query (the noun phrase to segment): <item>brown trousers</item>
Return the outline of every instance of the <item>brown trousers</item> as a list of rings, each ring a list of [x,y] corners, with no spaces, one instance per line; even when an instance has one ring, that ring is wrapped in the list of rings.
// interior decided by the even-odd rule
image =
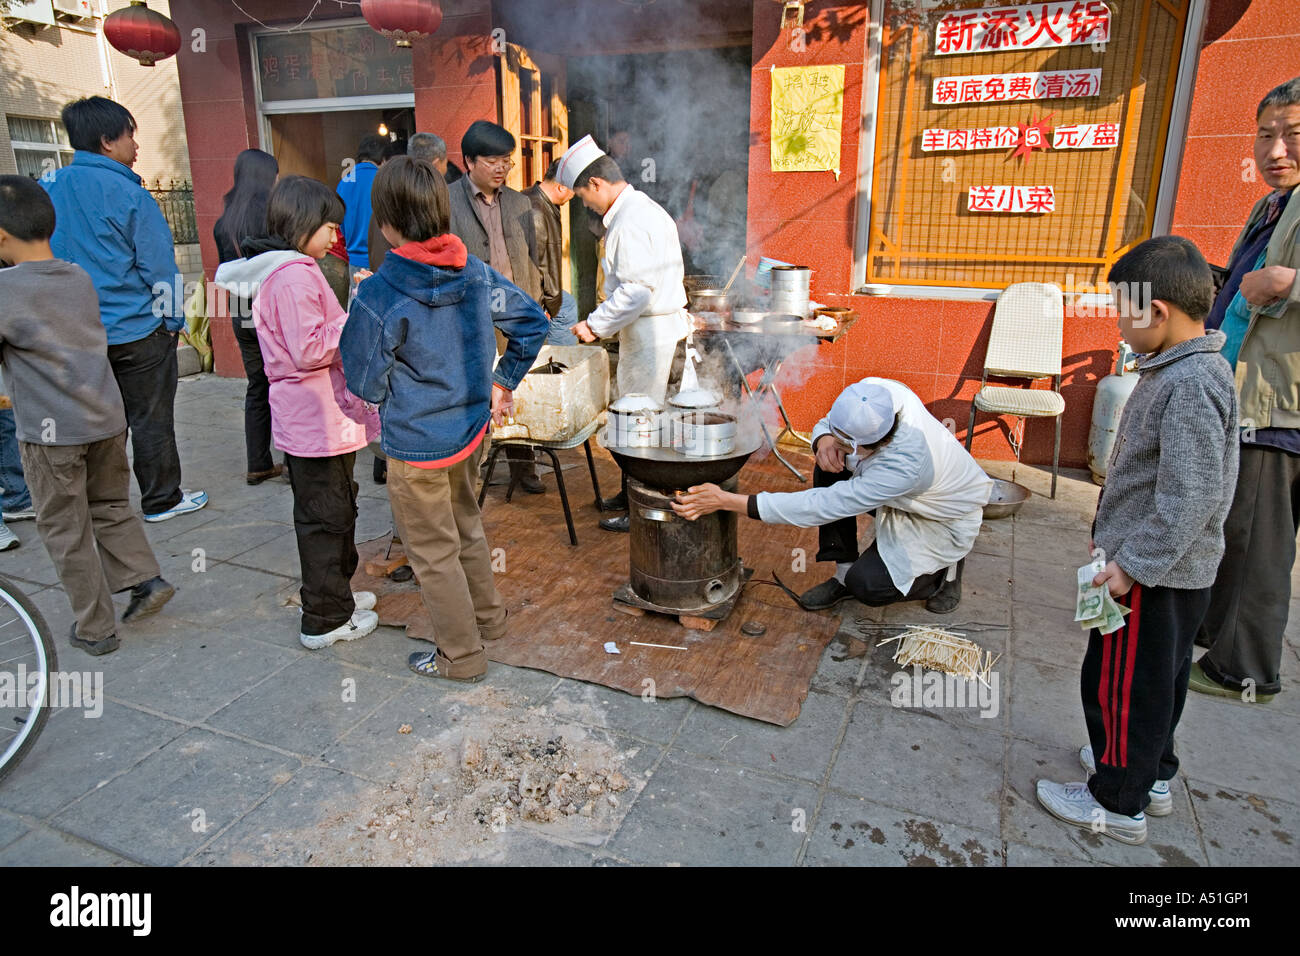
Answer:
[[[126,454],[126,430],[114,437],[86,445],[51,446],[19,442],[25,477],[32,495],[38,530],[75,614],[77,635],[84,640],[97,641],[116,633],[115,609],[110,595],[160,576],[160,568],[145,534],[143,521],[130,505],[129,493],[131,473]]]
[[[507,612],[496,586],[476,495],[479,467],[488,446],[486,437],[468,458],[446,468],[423,469],[390,457],[387,487],[394,518],[409,561],[421,587],[423,601],[433,622],[441,668],[451,677],[473,677],[485,672],[488,664],[482,641],[504,636]]]

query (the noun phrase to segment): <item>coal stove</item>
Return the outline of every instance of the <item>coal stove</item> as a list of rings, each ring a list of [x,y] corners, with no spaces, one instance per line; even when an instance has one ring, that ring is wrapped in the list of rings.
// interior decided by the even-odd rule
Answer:
[[[726,455],[693,456],[671,447],[622,448],[606,446],[626,475],[629,506],[629,581],[614,592],[615,607],[676,615],[688,626],[707,630],[731,612],[753,570],[745,567],[737,552],[737,514],[721,511],[690,521],[678,515],[671,507],[676,491],[710,481],[731,492],[737,488],[736,475],[759,445],[755,438],[743,434],[734,451]]]

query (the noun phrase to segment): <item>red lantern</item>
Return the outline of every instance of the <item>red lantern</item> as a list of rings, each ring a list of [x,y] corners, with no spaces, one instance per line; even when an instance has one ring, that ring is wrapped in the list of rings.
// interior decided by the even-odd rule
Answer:
[[[152,67],[159,60],[167,58],[177,53],[181,44],[180,33],[176,25],[169,17],[149,9],[142,0],[133,0],[129,7],[119,9],[105,18],[103,28],[105,37],[115,49],[139,61],[142,65]]]
[[[361,12],[366,21],[373,29],[394,40],[398,47],[410,47],[412,40],[423,38],[437,31],[443,19],[443,13],[437,0],[361,0]]]

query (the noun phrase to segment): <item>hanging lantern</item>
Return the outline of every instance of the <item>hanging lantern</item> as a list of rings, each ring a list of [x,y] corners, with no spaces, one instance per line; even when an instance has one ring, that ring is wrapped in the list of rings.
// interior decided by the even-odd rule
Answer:
[[[133,0],[130,6],[117,10],[105,18],[103,25],[104,36],[115,49],[139,61],[142,65],[152,67],[159,60],[167,58],[177,53],[181,44],[180,33],[175,23],[167,16],[149,9],[142,0]]]
[[[395,41],[398,47],[411,47],[411,41],[431,35],[438,30],[443,18],[443,13],[437,0],[361,0],[361,12],[368,24],[375,30]]]

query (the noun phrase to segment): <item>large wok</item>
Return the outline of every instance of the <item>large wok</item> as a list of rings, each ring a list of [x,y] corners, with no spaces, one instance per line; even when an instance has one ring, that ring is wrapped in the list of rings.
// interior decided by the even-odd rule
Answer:
[[[758,442],[738,439],[737,450],[728,455],[707,457],[691,456],[669,447],[624,448],[610,447],[602,430],[599,441],[610,453],[626,475],[648,486],[666,491],[683,490],[691,486],[706,483],[720,484],[739,472],[758,446]]]

